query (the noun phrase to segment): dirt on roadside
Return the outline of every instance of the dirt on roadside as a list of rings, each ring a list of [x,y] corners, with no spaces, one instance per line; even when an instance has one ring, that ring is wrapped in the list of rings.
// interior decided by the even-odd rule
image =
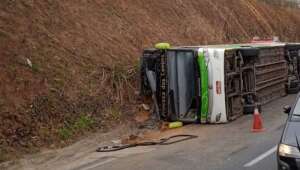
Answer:
[[[282,41],[300,41],[300,14],[299,10],[273,6],[253,0],[238,0],[234,3],[230,0],[192,0],[187,3],[181,0],[152,1],[126,0],[109,1],[105,0],[88,1],[76,0],[71,1],[49,0],[42,1],[34,0],[2,0],[0,6],[0,134],[0,162],[22,157],[22,155],[39,151],[42,148],[55,148],[65,146],[77,140],[91,132],[98,132],[103,133],[134,119],[134,115],[141,111],[142,99],[138,96],[139,58],[143,48],[152,46],[158,42],[164,41],[169,42],[173,45],[191,45],[224,43],[247,42],[255,36],[268,37],[275,35],[280,37]],[[145,119],[140,117],[141,122]]]

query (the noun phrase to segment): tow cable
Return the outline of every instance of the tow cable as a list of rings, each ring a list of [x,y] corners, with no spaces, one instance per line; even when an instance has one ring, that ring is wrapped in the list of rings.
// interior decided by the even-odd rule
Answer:
[[[112,146],[106,146],[100,147],[95,151],[98,152],[110,152],[117,151],[129,148],[140,146],[144,146],[159,145],[168,145],[184,141],[193,139],[198,137],[199,136],[191,135],[175,135],[167,138],[163,138],[157,141],[148,141],[139,143],[129,144],[116,145]],[[170,140],[175,138],[179,138],[181,139],[170,141]]]

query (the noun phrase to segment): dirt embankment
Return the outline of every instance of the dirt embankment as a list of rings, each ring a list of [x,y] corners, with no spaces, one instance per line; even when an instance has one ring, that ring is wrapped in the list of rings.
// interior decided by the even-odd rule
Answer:
[[[143,48],[151,46],[156,42],[167,41],[174,45],[192,45],[248,41],[254,36],[268,37],[275,35],[286,41],[298,41],[300,37],[300,12],[293,9],[285,9],[268,5],[252,0],[237,0],[233,2],[229,0],[192,0],[188,1],[178,0],[159,1],[121,0],[110,1],[106,0],[74,0],[70,1],[50,0],[41,1],[35,0],[2,0],[0,4],[0,130],[0,161],[8,159],[7,153],[28,153],[34,148],[46,147],[55,144],[63,138],[68,140],[92,129],[104,129],[112,122],[116,123],[129,117],[136,112],[136,105],[140,102],[137,95],[138,59]]]

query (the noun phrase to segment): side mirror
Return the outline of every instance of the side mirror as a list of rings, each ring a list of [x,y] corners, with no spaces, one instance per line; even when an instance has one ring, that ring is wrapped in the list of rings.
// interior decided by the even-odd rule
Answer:
[[[284,113],[289,114],[291,110],[291,106],[287,105],[288,106],[284,106],[283,111],[284,109]]]

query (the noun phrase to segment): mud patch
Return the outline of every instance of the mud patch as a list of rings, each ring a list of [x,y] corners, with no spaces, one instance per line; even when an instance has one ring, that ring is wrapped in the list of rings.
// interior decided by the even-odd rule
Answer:
[[[151,113],[148,111],[141,111],[137,113],[134,119],[137,123],[143,123],[150,119]]]

